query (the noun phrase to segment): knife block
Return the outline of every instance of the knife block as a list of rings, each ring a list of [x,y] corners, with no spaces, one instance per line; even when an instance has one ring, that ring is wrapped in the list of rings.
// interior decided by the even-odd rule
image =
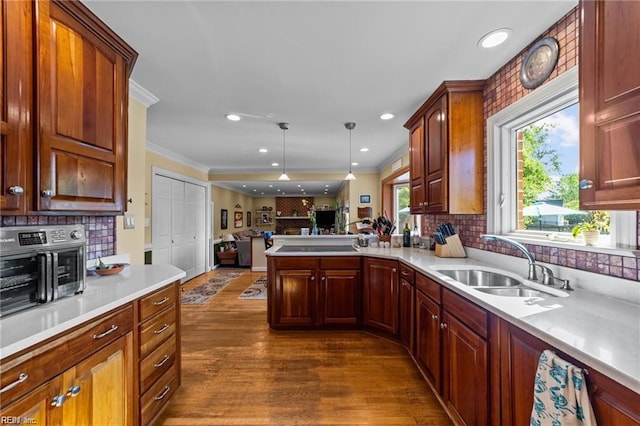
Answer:
[[[462,258],[466,257],[466,253],[459,237],[457,234],[446,237],[447,244],[442,245],[436,243],[435,248],[435,252],[436,256],[446,258]]]

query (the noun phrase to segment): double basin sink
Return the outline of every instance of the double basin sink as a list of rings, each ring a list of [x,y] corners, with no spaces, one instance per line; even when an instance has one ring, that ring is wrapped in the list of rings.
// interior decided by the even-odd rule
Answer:
[[[542,291],[531,288],[524,283],[524,281],[501,273],[482,269],[453,269],[437,268],[437,272],[449,277],[458,282],[473,288],[475,290],[480,292],[497,296],[512,297],[566,297],[567,294],[554,289],[549,289],[549,291]]]

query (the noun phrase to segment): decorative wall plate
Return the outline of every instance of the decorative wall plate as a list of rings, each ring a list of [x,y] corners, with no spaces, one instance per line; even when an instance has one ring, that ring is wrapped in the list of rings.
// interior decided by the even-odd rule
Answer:
[[[523,60],[520,72],[520,81],[524,88],[529,89],[534,89],[543,83],[549,76],[557,64],[559,53],[559,45],[557,39],[550,37],[545,37],[534,44],[528,52]]]

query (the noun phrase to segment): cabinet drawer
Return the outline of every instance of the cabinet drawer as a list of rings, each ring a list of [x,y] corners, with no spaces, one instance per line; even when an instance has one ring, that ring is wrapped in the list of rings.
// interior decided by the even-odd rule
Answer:
[[[140,322],[145,321],[157,313],[172,306],[175,306],[176,302],[176,288],[174,283],[168,286],[140,299],[139,304]]]
[[[174,307],[160,314],[155,318],[140,325],[140,357],[143,358],[156,349],[159,345],[173,334],[176,332],[176,311]]]
[[[168,401],[174,393],[178,386],[178,378],[175,369],[171,368],[145,393],[142,396],[140,401],[141,413],[141,424],[146,425],[150,424]]]
[[[400,274],[400,278],[403,279],[411,284],[415,284],[415,272],[413,269],[402,263],[400,263],[399,266]]]
[[[360,257],[358,256],[349,257],[348,255],[344,257],[324,257],[320,258],[320,269],[355,269],[359,270],[361,268],[360,263]]]
[[[317,258],[313,257],[277,257],[275,259],[276,269],[316,269],[318,265]]]
[[[488,313],[483,309],[450,291],[445,289],[443,292],[443,302],[444,308],[479,335],[485,338],[488,336]]]
[[[33,389],[47,380],[76,364],[88,356],[125,334],[133,330],[133,305],[129,304],[124,307],[92,321],[83,324],[51,340],[47,343],[30,348],[24,355],[7,360],[2,360],[0,371],[0,389],[4,389],[0,397],[3,406],[31,389]],[[21,375],[25,379],[20,381]]]
[[[415,277],[415,284],[417,289],[421,291],[435,301],[435,302],[440,303],[441,301],[441,290],[442,286],[429,278],[419,273],[417,273]]]
[[[153,383],[168,370],[174,366],[176,355],[176,335],[172,334],[169,338],[140,362],[140,377],[141,375],[140,385],[141,393],[146,392]]]

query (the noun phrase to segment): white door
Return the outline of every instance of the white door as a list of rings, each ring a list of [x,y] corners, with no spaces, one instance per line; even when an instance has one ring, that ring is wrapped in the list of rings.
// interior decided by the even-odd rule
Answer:
[[[193,242],[193,277],[205,272],[206,264],[206,246],[207,242],[205,217],[206,207],[206,197],[205,188],[199,185],[189,183],[185,183],[185,206],[187,221],[187,233],[192,236]]]
[[[172,264],[172,242],[171,234],[172,198],[171,189],[173,179],[158,175],[154,175],[153,184],[152,223],[152,239],[153,243],[152,260],[152,264]]]

